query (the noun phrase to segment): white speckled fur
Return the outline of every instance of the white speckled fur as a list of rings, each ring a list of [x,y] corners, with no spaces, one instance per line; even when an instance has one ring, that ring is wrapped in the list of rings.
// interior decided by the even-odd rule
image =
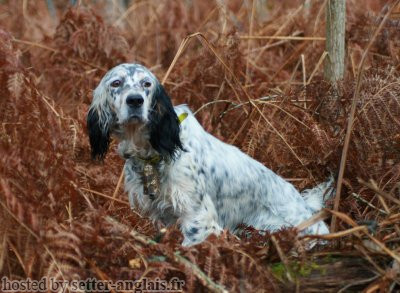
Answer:
[[[186,152],[180,152],[177,160],[160,166],[161,184],[161,194],[154,200],[150,200],[148,196],[143,194],[143,187],[138,176],[132,174],[135,167],[143,163],[132,158],[127,160],[125,165],[126,179],[125,185],[132,205],[137,202],[140,209],[148,212],[153,219],[162,220],[167,224],[171,224],[178,220],[185,237],[184,245],[191,245],[202,241],[211,233],[217,233],[224,228],[234,230],[239,223],[250,225],[261,230],[275,231],[284,227],[295,226],[311,217],[314,212],[322,207],[322,196],[330,184],[323,184],[322,188],[313,189],[306,192],[307,197],[303,198],[293,186],[258,162],[231,145],[222,142],[205,131],[187,107],[182,105],[174,108],[178,116],[183,112],[189,113],[188,117],[182,122],[180,137]],[[328,233],[328,229],[322,221],[304,231],[309,234],[323,234]]]
[[[288,182],[232,145],[226,144],[205,131],[187,106],[181,105],[174,108],[178,116],[184,112],[190,114],[180,125],[180,138],[185,151],[178,151],[175,160],[164,160],[156,166],[160,177],[160,193],[153,198],[144,193],[140,173],[145,163],[136,156],[150,156],[157,153],[146,141],[146,128],[124,128],[119,135],[120,142],[119,153],[127,159],[125,165],[125,186],[132,207],[137,206],[154,220],[160,220],[168,225],[178,222],[185,238],[182,245],[192,245],[200,242],[213,232],[217,234],[224,228],[234,231],[238,224],[249,225],[261,230],[275,231],[284,227],[296,226],[311,217],[323,204],[323,195],[331,184],[320,185],[314,189],[306,191],[304,197]],[[306,229],[303,234],[324,234],[329,232],[325,223],[321,221]],[[97,108],[101,102],[93,101]]]

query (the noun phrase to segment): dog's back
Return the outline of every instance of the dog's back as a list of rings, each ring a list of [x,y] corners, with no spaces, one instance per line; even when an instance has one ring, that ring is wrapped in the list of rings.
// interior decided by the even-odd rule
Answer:
[[[178,115],[185,110],[190,114],[182,125],[181,137],[186,153],[181,154],[183,162],[193,162],[193,167],[198,177],[199,188],[211,197],[216,209],[220,226],[225,228],[234,229],[240,224],[246,224],[262,230],[275,231],[288,226],[295,226],[311,217],[313,213],[322,208],[323,202],[323,194],[330,184],[321,184],[315,189],[306,191],[304,199],[293,185],[283,179],[260,163],[241,151],[237,147],[224,143],[204,130],[186,106],[177,106],[176,110]],[[316,234],[324,234],[329,232],[324,222],[320,222],[309,228],[305,233]]]

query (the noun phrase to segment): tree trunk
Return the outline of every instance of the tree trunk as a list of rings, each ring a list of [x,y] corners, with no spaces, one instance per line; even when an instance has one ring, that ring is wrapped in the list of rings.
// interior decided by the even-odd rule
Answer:
[[[345,48],[345,29],[346,7],[346,0],[328,0],[326,11],[326,51],[329,53],[325,63],[325,79],[334,84],[339,80],[343,78],[344,72]]]

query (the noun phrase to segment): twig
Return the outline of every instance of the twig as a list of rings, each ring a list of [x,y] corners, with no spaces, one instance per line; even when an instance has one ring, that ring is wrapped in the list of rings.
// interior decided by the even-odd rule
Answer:
[[[26,276],[29,276],[29,271],[28,273],[27,267],[24,263],[22,258],[20,254],[17,249],[11,241],[5,237],[4,239],[9,247],[10,247],[10,250],[12,250],[16,257]]]
[[[122,168],[121,173],[119,177],[119,179],[116,187],[113,193],[112,198],[115,199],[118,192],[120,188],[124,175],[124,168]]]
[[[52,111],[58,118],[66,119],[63,117],[61,117],[61,116],[56,110],[53,105],[51,105],[49,101],[48,102],[48,98],[50,100],[49,98],[39,93],[38,94],[45,103]]]
[[[379,274],[384,275],[385,275],[385,270],[380,267],[371,257],[369,253],[365,247],[361,245],[357,244],[354,245],[354,246],[365,258],[374,268]]]
[[[207,23],[218,9],[220,9],[220,8],[217,4],[206,17],[203,21],[198,27],[195,31],[201,31],[204,25],[207,24]]]
[[[293,81],[297,72],[298,68],[300,65],[301,61],[299,60],[294,67],[291,74],[289,79],[284,82],[285,86],[286,85],[283,90],[284,93],[287,93],[289,90],[292,84],[296,83]],[[301,85],[304,83],[298,82],[299,85]]]
[[[324,1],[318,11],[317,15],[315,19],[313,31],[313,34],[317,32],[320,21],[322,17],[320,17],[324,14],[325,10],[325,6],[328,4],[326,3],[330,0],[324,0]]]
[[[94,261],[88,260],[86,261],[89,263],[90,267],[96,274],[100,280],[106,281],[105,283],[107,287],[108,290],[112,293],[116,293],[116,291],[112,289],[112,287],[108,284],[107,280],[108,280],[112,279],[98,267],[96,265]]]
[[[284,31],[291,21],[293,21],[293,19],[302,9],[304,5],[302,3],[296,10],[288,15],[285,21],[278,29],[274,34],[272,37],[277,37],[280,33]],[[264,47],[258,54],[255,59],[256,64],[264,53],[267,48],[268,47]],[[272,40],[271,38],[267,43],[267,45],[270,45]]]
[[[289,281],[293,283],[294,281],[289,269],[289,263],[286,257],[281,249],[279,244],[278,241],[274,235],[270,235],[272,236],[270,238],[275,247],[282,262],[285,268],[287,277]]]
[[[282,140],[291,152],[300,163],[304,166],[303,162],[294,150],[283,136],[273,125],[266,117],[264,114],[253,100],[245,88],[240,82],[230,67],[228,67],[224,61],[219,55],[214,48],[203,34],[199,32],[187,36],[182,42],[170,66],[161,83],[164,84],[169,75],[176,63],[178,59],[181,55],[191,39],[195,37],[205,42],[207,46],[210,50],[215,56],[218,60],[225,68],[228,71],[235,82],[241,89],[245,95],[249,102],[261,116],[264,120],[272,129]],[[242,109],[249,115],[249,114],[245,108]],[[242,103],[242,102],[239,98],[239,102]]]
[[[98,195],[111,200],[124,204],[129,206],[130,205],[129,202],[125,201],[115,198],[112,197],[107,195],[94,190],[89,189],[85,188],[81,187],[83,188],[79,188],[85,191],[90,192],[90,193]]]
[[[297,122],[301,124],[306,128],[310,130],[310,127],[300,120],[293,115],[289,112],[285,110],[281,107],[273,103],[273,101],[269,101],[268,99],[272,98],[270,97],[260,97],[262,98],[254,99],[253,101],[254,103],[261,104],[267,104],[269,105],[277,108],[284,113]],[[226,110],[220,114],[220,118],[221,117],[231,111],[237,109],[242,106],[245,105],[249,104],[251,102],[245,102],[241,104],[236,105],[228,100],[218,100],[222,102],[222,101],[229,102],[234,105],[234,106]],[[219,101],[214,101],[206,104],[201,107],[200,108],[200,109],[195,112],[195,114],[206,105],[207,105],[214,102],[218,102]]]
[[[355,227],[359,225],[352,219],[347,215],[341,212],[332,210],[330,209],[324,209],[329,212],[349,225],[353,227]]]
[[[215,282],[209,277],[198,267],[185,258],[185,257],[181,256],[179,252],[175,252],[174,255],[174,260],[182,264],[187,268],[191,270],[193,273],[210,291],[215,292],[228,293],[228,290],[223,287],[223,286]]]
[[[300,120],[295,116],[278,105],[275,104],[270,101],[258,101],[258,103],[263,104],[269,104],[267,105],[272,106],[276,108],[277,108],[291,118],[308,129],[311,130],[311,128],[303,122]],[[308,100],[302,100],[299,102],[305,102]]]
[[[60,51],[56,49],[50,47],[39,43],[13,38],[11,41],[17,43],[33,46],[47,50],[48,50],[55,53],[60,53]],[[80,63],[91,66],[92,67],[100,70],[104,72],[106,72],[108,71],[104,68],[98,66],[91,63],[78,58],[65,57],[68,59],[76,63]]]
[[[137,1],[133,4],[121,14],[121,15],[117,20],[116,19],[112,25],[115,26],[117,25],[136,9],[144,4],[148,4],[146,3],[149,1],[145,0],[140,2],[138,1]]]
[[[217,5],[219,9],[220,14],[219,15],[219,19],[221,23],[221,27],[222,25],[220,32],[222,34],[224,34],[226,29],[227,23],[227,2],[226,4],[224,0],[216,0]]]
[[[364,186],[367,187],[375,192],[386,199],[387,199],[397,204],[398,205],[400,205],[400,200],[399,200],[395,198],[391,195],[381,190],[375,185],[373,183],[369,183],[362,180],[363,179],[358,179],[358,182]]]
[[[306,72],[305,55],[303,54],[301,54],[302,73],[303,79],[303,87],[305,88],[307,85],[306,76]],[[304,103],[303,105],[306,110],[307,108],[307,103],[305,102],[306,98],[306,95],[304,95]]]
[[[395,252],[391,250],[383,243],[368,232],[368,229],[364,230],[359,230],[362,232],[368,237],[377,245],[378,245],[381,250],[385,252],[394,259],[398,262],[400,263],[400,256]],[[359,225],[355,222],[350,217],[343,213],[337,211],[326,209],[329,213],[330,212],[335,216],[343,220],[344,221],[348,224],[354,227],[359,227]]]
[[[390,209],[385,201],[385,200],[381,194],[380,193],[376,193],[378,194],[378,198],[385,211],[390,215],[391,214]],[[375,181],[371,180],[370,179],[372,187],[374,187],[374,189],[383,192],[378,187]],[[394,228],[397,234],[400,236],[400,229],[398,224],[394,224]],[[391,196],[390,194],[386,194],[386,196]],[[393,199],[395,199],[394,197]]]
[[[400,256],[395,252],[386,247],[386,245],[373,236],[368,232],[363,231],[369,238],[385,252],[395,260],[399,263],[400,263]]]
[[[389,214],[385,211],[375,206],[368,201],[364,199],[359,195],[355,193],[351,193],[351,195],[360,201],[364,203],[370,207],[376,210],[385,215]]]
[[[349,284],[348,284],[340,289],[337,293],[347,292],[346,291],[347,289],[353,286],[360,285],[367,283],[371,283],[370,282],[375,280],[379,277],[381,277],[378,275],[376,275],[372,277],[367,279],[359,280],[353,282]]]
[[[45,45],[39,43],[23,40],[13,38],[11,41],[17,43],[28,45],[40,48],[51,51],[55,53],[58,53],[59,51],[55,49]]]
[[[239,39],[250,40],[255,39],[260,40],[264,39],[269,40],[285,40],[304,41],[324,41],[327,39],[324,37],[306,37],[286,36],[259,36],[246,35],[242,36],[239,36]]]
[[[318,222],[327,218],[329,214],[328,213],[326,210],[322,210],[320,211],[312,216],[312,217],[296,226],[296,229],[300,231],[301,231],[314,224]]]
[[[348,235],[355,234],[355,233],[360,231],[365,232],[368,230],[367,226],[363,225],[362,226],[358,226],[345,230],[338,232],[331,233],[327,234],[317,235],[306,235],[300,238],[303,238],[301,239],[311,238],[315,238],[327,240],[332,240],[337,238],[341,238]]]
[[[216,104],[219,103],[226,103],[231,104],[235,106],[238,106],[230,100],[215,100],[204,104],[195,111],[194,114],[195,115],[206,107],[210,105]]]
[[[363,71],[366,57],[372,45],[376,39],[378,35],[382,29],[388,17],[400,1],[400,0],[397,0],[387,12],[377,28],[374,33],[374,34],[363,53],[358,69],[357,74],[356,88],[354,92],[350,113],[348,121],[343,149],[341,158],[338,178],[335,198],[334,201],[334,211],[338,211],[340,201],[343,179],[347,156],[353,124],[355,113],[357,103],[361,87],[361,80],[363,75]],[[335,233],[336,227],[336,219],[335,214],[332,218],[331,227],[331,231]]]
[[[133,238],[139,242],[145,245],[155,245],[158,243],[145,235],[138,232],[119,222],[113,218],[109,216],[105,217],[106,222],[110,224],[115,227],[122,232],[127,233]]]
[[[306,80],[306,71],[305,56],[304,54],[301,54],[302,71],[303,79],[303,86],[306,86],[307,85]]]
[[[374,282],[376,283],[373,283],[366,288],[363,292],[368,293],[372,293],[382,291],[379,289],[383,289],[380,283]],[[385,289],[384,291],[386,291]]]
[[[319,68],[326,57],[328,53],[329,52],[324,51],[316,65],[309,78],[307,81],[307,85],[310,84],[310,83],[314,76],[316,72]]]
[[[79,188],[75,182],[71,181],[70,180],[71,185],[75,186],[74,187],[78,192],[86,201],[87,202],[90,209],[94,210],[94,208],[92,204],[87,195],[83,192],[82,193],[82,189]]]
[[[293,53],[291,54],[290,55],[282,65],[276,70],[275,71],[273,75],[269,80],[269,82],[271,82],[275,80],[275,79],[287,65],[293,62],[299,58],[297,57],[301,54],[302,50],[303,52],[308,44],[308,43],[304,41],[304,42],[297,46],[297,47]],[[298,66],[297,64],[296,67]]]
[[[254,21],[254,17],[256,6],[257,1],[252,1],[252,6],[250,18],[249,29],[249,35],[253,35]],[[250,57],[248,54],[246,60],[245,80],[245,86],[247,86],[249,82],[250,77],[249,76],[250,72],[249,65],[249,61]],[[251,39],[247,39],[250,41],[247,44],[247,52],[249,52],[251,47],[252,43]]]
[[[189,268],[198,279],[203,282],[204,285],[213,292],[220,292],[227,293],[228,291],[221,285],[215,282],[208,277],[202,270],[185,258],[181,256],[179,251],[174,253],[174,260],[182,264],[186,267]],[[145,235],[138,232],[121,223],[109,216],[104,217],[107,222],[121,231],[129,234],[133,238],[141,243],[145,245],[154,245],[159,244]]]
[[[255,113],[254,107],[251,112],[247,118],[244,122],[240,127],[239,129],[235,134],[232,139],[229,140],[229,144],[233,144],[247,126],[250,121],[252,120],[255,115],[256,111]]]
[[[254,53],[267,50],[268,49],[276,47],[281,45],[284,44],[288,43],[291,40],[281,40],[276,42],[275,42],[271,44],[268,44],[262,47],[253,48],[250,52],[245,51],[245,54]]]

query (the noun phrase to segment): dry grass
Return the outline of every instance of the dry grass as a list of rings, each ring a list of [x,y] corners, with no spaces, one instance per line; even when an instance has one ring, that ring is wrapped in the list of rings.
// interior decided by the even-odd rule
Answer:
[[[249,1],[159,1],[152,0],[132,1],[129,7],[118,6],[119,1],[77,1],[81,4],[70,9],[65,1],[55,1],[54,16],[43,1],[8,0],[0,3],[0,123],[0,273],[13,279],[51,277],[67,280],[93,277],[110,280],[178,277],[186,281],[185,291],[310,291],[364,290],[368,292],[399,290],[400,197],[400,23],[395,9],[384,24],[365,55],[360,88],[356,89],[357,69],[368,44],[389,8],[384,1],[348,0],[346,76],[336,93],[321,77],[324,57],[324,1],[311,1],[311,8],[303,8],[302,1],[268,1],[264,15]],[[334,215],[337,219],[337,232],[324,237],[329,244],[309,251],[303,249],[313,237],[299,238],[292,229],[269,235],[260,235],[248,226],[239,238],[226,232],[219,237],[212,236],[203,243],[191,248],[180,247],[182,236],[175,226],[159,232],[149,220],[130,210],[123,190],[118,183],[123,162],[112,150],[103,164],[91,162],[85,123],[85,117],[93,89],[107,69],[121,62],[140,62],[153,70],[166,87],[175,104],[188,103],[207,130],[223,140],[234,144],[303,190],[338,172],[353,98],[356,92],[358,99],[354,106],[354,122],[345,162],[339,211],[326,210],[320,217]]]

